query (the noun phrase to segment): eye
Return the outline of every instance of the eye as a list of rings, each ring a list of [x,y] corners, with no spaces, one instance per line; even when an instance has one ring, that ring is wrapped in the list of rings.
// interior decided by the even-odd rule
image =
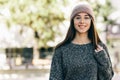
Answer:
[[[86,16],[85,19],[90,19],[90,17],[88,16]]]
[[[82,18],[78,16],[74,19],[80,19]]]

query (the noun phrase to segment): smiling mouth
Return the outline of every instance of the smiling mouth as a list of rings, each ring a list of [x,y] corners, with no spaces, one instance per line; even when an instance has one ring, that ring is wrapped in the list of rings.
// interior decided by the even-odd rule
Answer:
[[[79,28],[84,29],[85,27],[86,26],[80,25],[78,25]]]

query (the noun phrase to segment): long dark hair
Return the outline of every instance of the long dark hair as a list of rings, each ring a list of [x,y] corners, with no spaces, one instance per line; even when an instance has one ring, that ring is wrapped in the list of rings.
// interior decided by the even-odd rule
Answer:
[[[94,47],[95,50],[97,48],[97,44],[101,42],[102,42],[99,37],[97,31],[95,27],[97,26],[95,24],[93,18],[91,18],[91,22],[90,29],[88,31],[88,37],[91,41]],[[75,37],[76,31],[74,27],[74,22],[72,18],[70,22],[70,27],[69,28],[66,36],[64,40],[56,46],[56,48],[61,47],[59,46],[65,45],[71,42]]]

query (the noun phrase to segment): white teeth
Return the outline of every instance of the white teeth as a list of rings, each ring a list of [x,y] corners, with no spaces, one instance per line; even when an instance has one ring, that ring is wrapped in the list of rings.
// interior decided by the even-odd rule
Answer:
[[[80,26],[79,24],[79,27],[86,27],[84,26]]]

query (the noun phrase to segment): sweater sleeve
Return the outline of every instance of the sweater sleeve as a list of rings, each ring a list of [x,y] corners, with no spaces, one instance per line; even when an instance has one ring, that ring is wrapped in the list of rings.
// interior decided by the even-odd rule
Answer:
[[[107,47],[103,44],[103,48],[105,48],[101,51],[97,52],[95,52],[95,57],[97,61],[98,65],[98,77],[99,79],[97,80],[111,80],[114,74],[112,67],[112,65],[108,51]]]
[[[62,54],[60,50],[60,49],[56,50],[55,50],[52,60],[50,72],[50,75],[49,80],[64,80],[63,77],[62,64]]]

